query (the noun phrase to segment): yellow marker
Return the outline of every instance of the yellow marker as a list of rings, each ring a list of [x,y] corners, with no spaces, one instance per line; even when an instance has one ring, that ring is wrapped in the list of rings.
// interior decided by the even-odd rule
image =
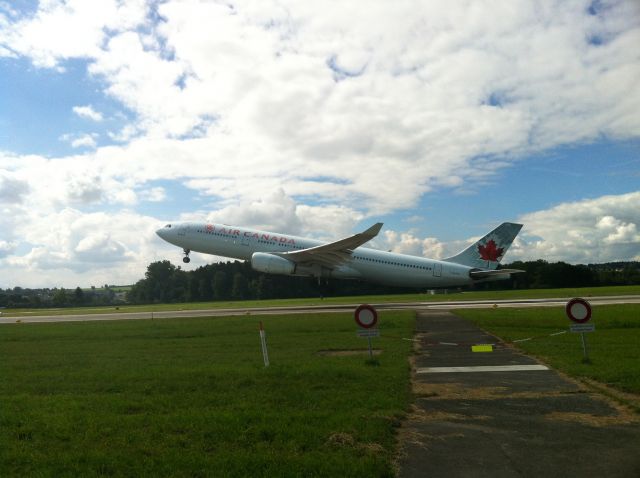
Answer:
[[[478,345],[473,345],[471,348],[472,352],[491,352],[494,350],[493,349],[492,345],[488,344],[480,344]]]

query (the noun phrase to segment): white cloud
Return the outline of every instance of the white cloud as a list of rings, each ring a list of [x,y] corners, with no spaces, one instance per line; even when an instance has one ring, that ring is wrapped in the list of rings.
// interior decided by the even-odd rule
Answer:
[[[13,244],[20,228],[10,217],[32,210],[21,220],[50,224],[70,208],[82,216],[86,207],[132,208],[142,201],[162,202],[168,195],[163,189],[150,186],[154,181],[179,181],[211,202],[210,218],[331,239],[352,233],[354,224],[371,216],[413,207],[425,192],[447,188],[465,192],[476,190],[525,155],[557,146],[606,139],[640,138],[640,53],[640,9],[635,2],[605,2],[597,15],[588,14],[589,1],[556,3],[413,1],[336,2],[329,8],[322,3],[260,0],[239,4],[189,0],[157,2],[105,0],[51,0],[40,3],[35,14],[21,17],[15,12],[0,13],[0,56],[24,56],[40,68],[63,68],[68,60],[83,59],[108,96],[130,111],[135,119],[107,135],[120,146],[97,146],[97,134],[72,134],[62,137],[82,154],[51,158],[0,153],[0,207],[5,207],[1,240]],[[566,215],[560,207],[525,216],[528,234],[540,234],[541,240],[526,239],[532,256],[581,261],[593,258],[636,257],[637,218],[621,215],[616,200],[596,214]],[[75,265],[80,239],[62,246],[46,233],[23,259],[35,272],[40,264]],[[385,247],[437,257],[458,251],[434,238],[417,238],[409,231],[386,231]],[[131,252],[130,237],[110,236],[102,242],[91,236],[104,251]],[[91,105],[76,105],[72,110],[81,117],[97,121],[102,117]],[[556,225],[572,225],[565,235],[555,236],[543,223],[547,219]],[[587,252],[571,255],[569,249],[577,244]],[[149,257],[136,252],[129,262]]]
[[[139,129],[136,125],[128,124],[123,127],[120,131],[116,132],[111,131],[107,133],[110,139],[119,142],[127,142],[131,140],[135,136],[139,133]]]
[[[88,58],[98,55],[108,31],[119,31],[129,28],[133,28],[143,23],[147,9],[145,0],[129,0],[122,2],[115,0],[97,0],[89,2],[82,0],[51,0],[40,2],[36,13],[9,25],[0,31],[0,44],[7,44],[10,50],[18,54],[30,57],[37,67],[58,67],[61,60],[72,58]]]
[[[83,147],[94,148],[97,146],[94,135],[88,134],[84,134],[70,141],[73,148],[79,148]]]
[[[436,238],[428,237],[423,239],[415,236],[412,232],[399,232],[392,230],[385,230],[381,239],[377,239],[379,248],[392,251],[397,253],[420,256],[437,259],[442,259],[453,255],[461,251],[469,245],[476,241],[478,237],[448,242],[444,242]]]
[[[514,245],[514,250],[509,252],[509,258],[532,259],[545,259],[551,261],[564,261],[572,263],[596,263],[614,261],[640,260],[640,191],[621,195],[611,195],[574,202],[560,204],[550,209],[527,214],[519,218],[525,225],[522,233],[523,239]]]
[[[25,214],[24,220],[14,225],[17,240],[11,244],[12,250],[5,254],[2,264],[3,274],[0,280],[0,287],[19,285],[30,287],[53,286],[73,287],[80,285],[110,283],[128,284],[142,278],[147,264],[153,261],[171,257],[177,250],[156,237],[154,231],[161,225],[157,220],[136,214],[123,212],[114,214],[100,213],[83,213],[78,210],[66,208],[46,219],[33,212]],[[28,250],[25,254],[17,255],[17,247]]]
[[[120,242],[112,240],[109,233],[105,232],[96,232],[88,235],[80,240],[74,250],[75,254],[78,259],[85,260],[89,262],[119,262],[126,257],[126,247]]]
[[[8,255],[13,252],[16,246],[16,244],[8,241],[0,240],[0,259],[7,256]]]
[[[105,193],[99,176],[76,176],[69,178],[68,184],[66,192],[69,204],[89,204],[99,202],[101,202]]]
[[[155,187],[142,191],[140,195],[142,199],[152,202],[161,202],[165,200],[167,196],[164,188],[160,187]]]
[[[88,148],[95,149],[97,145],[96,140],[98,138],[98,134],[95,133],[91,134],[68,134],[61,135],[59,139],[62,141],[68,142],[73,148]]]
[[[322,206],[311,206],[298,203],[281,189],[277,189],[263,198],[253,198],[218,209],[209,213],[195,213],[183,215],[182,220],[206,220],[219,223],[243,225],[262,230],[283,232],[295,235],[312,236],[319,239],[334,240],[347,236],[354,232],[354,225],[365,217],[360,213],[347,207],[330,205]]]
[[[210,158],[205,173],[198,163],[192,169],[195,178],[207,176],[228,195],[247,179],[261,184],[262,193],[287,170],[287,193],[297,195],[302,190],[323,197],[363,198],[371,209],[386,211],[413,205],[422,193],[434,187],[459,187],[466,181],[483,180],[510,163],[487,161],[482,156],[515,154],[574,141],[594,139],[600,134],[627,137],[640,134],[640,121],[635,113],[640,105],[640,95],[633,86],[640,69],[632,42],[639,39],[638,12],[621,2],[597,16],[587,14],[587,4],[558,4],[541,9],[508,3],[488,8],[477,3],[474,8],[443,2],[390,4],[376,1],[364,8],[345,2],[334,6],[330,16],[322,5],[247,3],[233,6],[194,0],[162,3],[157,8],[164,21],[149,30],[143,3],[132,5],[134,14],[122,19],[120,3],[101,1],[98,14],[82,2],[48,2],[34,18],[21,21],[14,29],[15,38],[30,39],[35,26],[56,25],[56,30],[74,32],[88,40],[79,52],[67,45],[75,40],[31,41],[32,48],[21,51],[38,61],[43,56],[56,59],[87,56],[94,59],[89,71],[105,79],[108,93],[138,114],[138,126],[152,137],[207,136],[204,142],[177,141],[171,146],[185,155]],[[148,154],[135,158],[153,168],[157,159]],[[233,156],[234,174],[227,174],[223,163]],[[127,126],[120,139],[127,141],[136,127]],[[93,19],[81,30],[75,24],[88,19],[90,10]],[[77,138],[76,145],[90,146],[90,138]],[[330,178],[350,181],[331,187]],[[599,45],[588,44],[595,35],[602,39]],[[238,177],[239,168],[249,173]],[[45,28],[37,38],[47,37]],[[168,155],[165,162],[178,162]],[[498,11],[502,22],[494,22]]]
[[[18,204],[23,202],[26,194],[28,194],[30,188],[27,181],[18,178],[13,174],[7,171],[0,170],[0,204]]]
[[[544,259],[551,262],[562,261],[572,263],[601,263],[606,262],[640,260],[640,191],[621,195],[610,195],[597,198],[559,204],[549,209],[526,214],[517,219],[524,224],[524,228],[507,253],[505,261]],[[380,239],[380,247],[402,253],[441,259],[456,254],[478,239],[474,237],[463,240],[446,242],[433,238],[420,238],[409,232],[399,232],[386,229]]]
[[[123,162],[134,165],[139,180],[183,177],[204,193],[238,202],[248,185],[262,197],[279,186],[289,195],[334,200],[336,204],[357,201],[364,212],[382,213],[413,206],[424,192],[443,187],[468,191],[494,176],[524,153],[601,137],[624,138],[640,136],[640,91],[634,87],[640,71],[636,44],[640,43],[640,10],[630,2],[613,3],[592,16],[588,11],[589,2],[549,4],[543,7],[511,2],[466,5],[447,2],[369,2],[366,8],[346,1],[332,6],[330,11],[320,4],[247,2],[237,6],[195,0],[167,1],[156,6],[163,21],[151,25],[144,3],[99,2],[98,13],[83,2],[47,2],[35,16],[13,24],[6,44],[42,65],[58,65],[61,59],[83,57],[91,59],[90,72],[105,81],[107,93],[138,115],[136,121],[110,137],[128,143],[120,152]],[[75,33],[48,43],[52,30]],[[75,145],[94,147],[90,136],[74,139]]]
[[[83,118],[89,119],[93,121],[99,122],[103,120],[103,116],[101,112],[95,111],[91,105],[84,106],[74,106],[72,109],[73,112],[80,117]]]

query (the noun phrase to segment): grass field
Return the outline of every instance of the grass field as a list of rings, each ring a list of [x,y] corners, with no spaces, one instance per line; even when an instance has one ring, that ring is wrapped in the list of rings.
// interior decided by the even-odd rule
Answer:
[[[594,307],[591,321],[596,327],[595,332],[586,334],[591,363],[582,363],[583,353],[579,334],[571,333],[549,337],[550,334],[568,329],[570,322],[562,308],[512,309],[508,308],[465,310],[455,310],[456,314],[471,320],[486,330],[509,342],[530,337],[535,339],[515,344],[521,349],[542,358],[546,362],[558,369],[578,378],[589,378],[625,391],[640,395],[640,304],[608,305]]]
[[[193,310],[223,308],[242,308],[298,306],[341,304],[371,303],[408,302],[483,300],[493,300],[579,297],[622,295],[640,295],[640,286],[604,287],[553,289],[457,292],[433,295],[425,293],[419,294],[406,294],[375,296],[340,297],[291,299],[238,301],[227,301],[163,304],[132,306],[118,306],[117,311],[122,312],[141,312],[175,310]],[[2,309],[2,316],[16,317],[30,315],[50,315],[100,313],[114,312],[115,307],[39,309]]]
[[[366,349],[366,340],[356,337],[352,314],[307,315],[263,318],[272,366],[264,369],[259,344],[257,319],[251,317],[74,323],[2,325],[0,334],[0,476],[392,476],[395,429],[411,400],[408,359],[412,343],[401,339],[412,335],[415,316],[410,312],[382,312],[379,319],[383,337],[374,340],[374,346],[383,349],[377,364],[366,364],[367,355],[323,356],[317,352],[329,349]]]

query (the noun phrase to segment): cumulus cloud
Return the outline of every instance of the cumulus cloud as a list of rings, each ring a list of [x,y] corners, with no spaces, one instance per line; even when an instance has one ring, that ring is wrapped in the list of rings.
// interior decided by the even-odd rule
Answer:
[[[462,2],[337,2],[329,8],[318,2],[279,1],[213,2],[199,0],[131,1],[47,0],[26,16],[0,3],[0,56],[26,57],[39,68],[63,69],[70,60],[81,60],[104,94],[122,106],[130,120],[106,133],[118,146],[98,146],[96,134],[64,135],[77,154],[50,158],[0,153],[0,167],[11,173],[0,177],[0,203],[36,211],[22,220],[49,223],[71,208],[83,216],[91,206],[132,207],[143,201],[166,201],[167,191],[149,186],[157,181],[177,181],[200,194],[216,212],[197,212],[196,216],[331,239],[352,233],[354,224],[370,217],[413,207],[426,192],[444,189],[472,192],[530,153],[603,138],[624,139],[640,137],[640,52],[640,9],[635,2]],[[636,257],[637,217],[622,216],[615,201],[595,214],[580,214],[582,223],[559,208],[524,216],[527,250],[515,248],[522,257],[546,257],[580,261],[590,258]],[[29,255],[4,259],[24,262],[35,270],[42,264],[74,264],[83,250],[78,239],[62,246],[49,234],[43,235],[53,244],[36,240]],[[387,248],[439,257],[458,251],[434,238],[415,238],[410,231],[389,231],[379,239]],[[132,250],[131,237],[92,236],[96,247],[125,256]],[[98,122],[103,116],[89,104],[72,107],[75,115]],[[545,220],[573,226],[564,238],[543,225]],[[567,252],[576,244],[591,252],[574,255]],[[0,238],[13,244],[16,228],[11,222],[11,235]],[[132,262],[149,256],[134,252]],[[584,208],[602,204],[596,198]]]
[[[551,261],[565,261],[575,263],[594,263],[616,261],[640,260],[640,191],[621,195],[610,195],[597,198],[561,204],[550,209],[527,214],[518,219],[525,224],[522,240],[514,245],[511,257],[526,259],[536,259],[541,258]]]
[[[92,233],[80,240],[74,250],[76,257],[81,260],[87,260],[90,262],[120,262],[126,255],[126,247],[120,242],[112,240],[109,233],[105,232]]]
[[[398,253],[440,259],[452,256],[466,248],[466,247],[479,239],[478,237],[445,242],[433,237],[420,238],[411,232],[399,232],[392,230],[385,230],[383,238],[379,242],[378,247]]]
[[[10,23],[0,44],[32,59],[39,66],[60,65],[64,59],[90,58],[89,72],[105,82],[105,92],[135,114],[135,121],[111,137],[125,143],[118,161],[135,165],[138,181],[180,177],[203,193],[239,203],[248,185],[262,197],[279,185],[287,194],[343,203],[357,201],[363,212],[384,213],[413,206],[424,193],[438,187],[467,190],[490,179],[525,153],[602,137],[625,138],[640,136],[640,91],[634,86],[639,75],[640,9],[631,2],[602,3],[603,8],[590,8],[590,2],[555,3],[544,6],[507,2],[497,4],[436,2],[369,2],[366,8],[355,2],[340,2],[329,11],[321,4],[248,2],[237,5],[193,0],[156,3],[103,1],[96,7],[80,1],[45,3],[34,16]],[[95,147],[89,136],[74,139],[76,146]],[[53,32],[75,32],[49,42]],[[148,13],[157,7],[156,23]]]
[[[109,30],[116,31],[134,27],[143,23],[147,10],[144,0],[133,0],[125,2],[114,0],[99,0],[91,2],[80,0],[49,0],[40,2],[35,13],[17,21],[5,24],[0,33],[0,45],[7,45],[8,49],[16,54],[30,57],[36,66],[50,68],[59,66],[61,60],[72,58],[88,58],[97,55]]]
[[[640,260],[640,191],[621,195],[610,195],[597,198],[559,204],[551,208],[523,215],[517,220],[525,225],[507,253],[505,261],[544,259],[551,262],[562,261],[572,263],[595,263]],[[462,240],[445,242],[434,238],[421,238],[410,232],[400,232],[392,230],[384,230],[379,246],[395,252],[441,259],[453,255],[479,239],[479,237],[473,237]]]
[[[165,200],[167,196],[164,188],[160,187],[154,187],[152,188],[143,190],[140,195],[141,198],[147,201],[154,202],[161,202]]]
[[[25,213],[25,221],[14,224],[17,240],[12,243],[2,262],[3,273],[0,279],[0,287],[19,285],[30,287],[53,286],[74,287],[78,285],[112,283],[130,283],[143,277],[146,263],[166,258],[177,251],[156,237],[154,231],[161,225],[156,219],[133,213],[122,212],[113,214],[101,213],[83,213],[75,209],[66,208],[46,219],[32,211]],[[20,255],[15,254],[18,246],[29,251]]]
[[[88,204],[98,202],[102,200],[105,193],[99,176],[82,176],[74,176],[76,177],[71,177],[67,185],[66,197],[71,204]]]
[[[82,118],[89,119],[93,121],[99,122],[103,120],[103,116],[101,112],[95,111],[91,105],[87,105],[85,106],[75,106],[71,109],[75,114]]]
[[[73,148],[79,148],[83,147],[94,148],[97,146],[94,135],[86,134],[78,137],[70,141]]]
[[[17,204],[22,203],[30,188],[27,181],[18,178],[6,171],[0,170],[0,203],[11,204]]]
[[[347,207],[330,205],[322,206],[311,206],[298,203],[281,189],[277,189],[263,198],[251,199],[229,205],[208,213],[189,213],[182,216],[183,220],[204,220],[221,223],[243,225],[262,230],[283,232],[295,235],[313,236],[319,239],[334,240],[350,235],[354,229],[354,224],[363,219],[363,214]]]
[[[68,142],[73,148],[87,148],[94,149],[97,145],[96,140],[99,136],[95,133],[91,134],[68,134],[61,135],[59,139],[62,141]]]
[[[7,256],[8,255],[14,251],[16,244],[2,240],[0,240],[0,259]]]

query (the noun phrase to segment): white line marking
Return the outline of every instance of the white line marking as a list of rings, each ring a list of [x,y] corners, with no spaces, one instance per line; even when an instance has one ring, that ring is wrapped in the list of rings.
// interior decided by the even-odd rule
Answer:
[[[444,342],[440,342],[441,345],[445,345],[458,346],[458,344],[456,343]]]
[[[513,365],[491,366],[470,366],[448,367],[436,367],[420,368],[415,371],[419,374],[432,373],[450,373],[473,372],[493,372],[516,371],[535,371],[548,370],[547,366],[537,364],[539,365]]]

